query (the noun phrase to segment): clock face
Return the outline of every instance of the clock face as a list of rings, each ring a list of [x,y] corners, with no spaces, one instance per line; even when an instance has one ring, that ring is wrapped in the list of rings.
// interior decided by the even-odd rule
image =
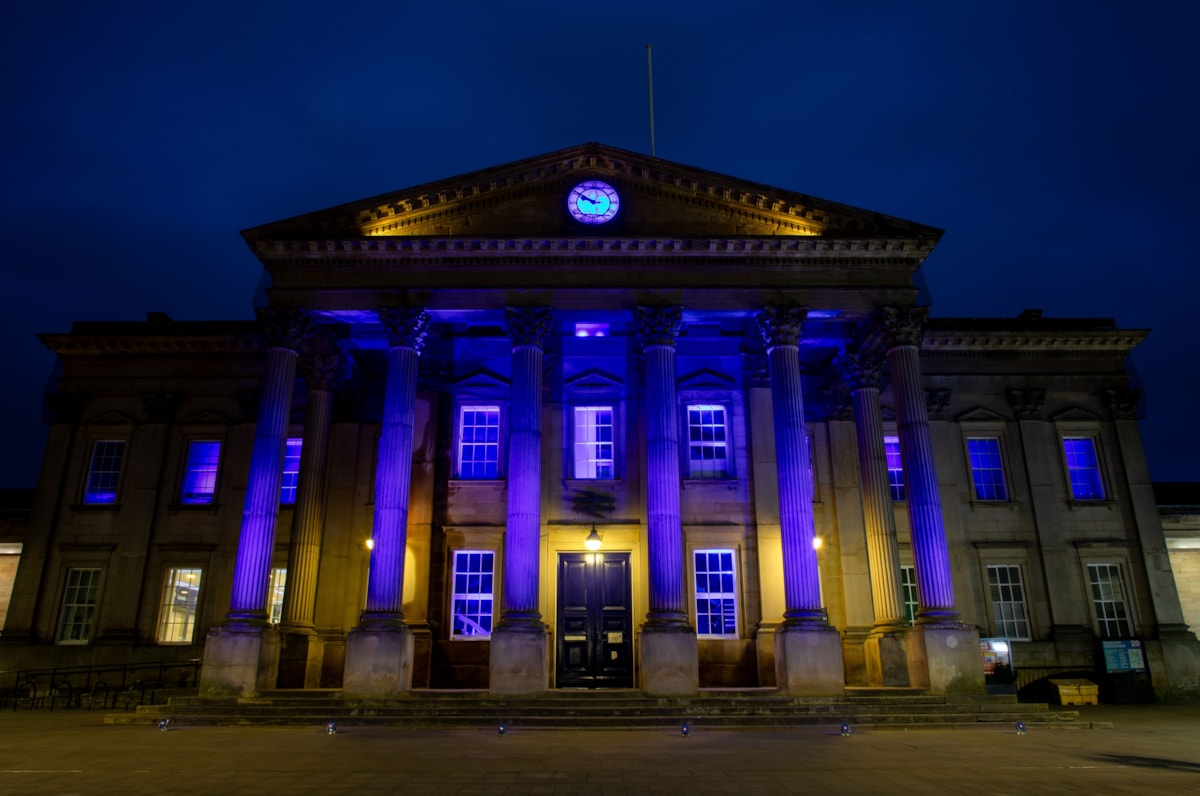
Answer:
[[[575,186],[570,192],[567,199],[568,210],[576,220],[586,224],[601,224],[613,219],[619,208],[619,196],[613,187],[602,181],[585,181]]]

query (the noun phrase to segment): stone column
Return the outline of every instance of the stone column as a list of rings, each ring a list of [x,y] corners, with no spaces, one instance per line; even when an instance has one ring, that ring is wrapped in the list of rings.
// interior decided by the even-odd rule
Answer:
[[[865,643],[868,686],[911,686],[908,664],[908,634],[910,629],[904,609],[895,521],[889,485],[879,394],[883,356],[870,351],[843,353],[837,363],[850,389],[854,405],[855,427],[859,461],[861,499],[864,516],[874,616],[874,626]]]
[[[333,387],[341,362],[334,340],[326,336],[316,341],[300,357],[299,364],[307,386],[307,404],[296,499],[290,543],[280,631],[283,635],[278,684],[282,688],[320,688],[325,644],[313,629],[318,569],[323,534],[326,502],[326,480],[333,400]]]
[[[784,620],[775,638],[776,674],[778,688],[790,694],[811,696],[841,694],[844,690],[844,673],[840,634],[830,626],[821,601],[817,555],[813,545],[815,534],[809,449],[806,435],[798,344],[807,309],[794,307],[766,307],[755,318],[767,348],[772,392],[785,600]]]
[[[242,523],[235,568],[230,608],[225,624],[210,631],[206,641],[200,687],[201,695],[247,695],[276,686],[280,635],[268,623],[267,600],[288,425],[298,352],[309,332],[310,320],[301,309],[263,311],[267,352]]]
[[[541,438],[543,344],[552,320],[551,310],[545,307],[525,309],[508,307],[506,311],[507,324],[512,342],[512,385],[509,415],[509,458],[507,476],[507,525],[505,535],[501,617],[491,637],[489,687],[495,693],[541,693],[549,688],[547,635],[539,609]]]
[[[678,438],[679,428],[675,382],[675,345],[682,318],[682,307],[636,307],[635,318],[642,345],[645,364],[645,388],[647,495],[647,535],[649,590],[649,610],[642,628],[641,651],[642,686],[646,693],[661,695],[688,695],[698,692],[698,649],[695,629],[690,625],[685,603],[683,541],[680,508],[680,455]]]
[[[367,603],[358,626],[347,635],[342,693],[349,697],[391,696],[411,690],[414,642],[411,630],[405,625],[402,612],[403,584],[415,417],[418,357],[430,324],[430,316],[420,308],[380,308],[379,317],[389,337],[382,429],[377,454],[373,535],[374,545],[370,558]]]
[[[928,308],[883,308],[877,317],[880,332],[885,342],[897,420],[920,607],[915,642],[910,647],[910,673],[916,685],[926,685],[935,693],[982,693],[985,689],[976,628],[962,623],[955,605],[954,591],[918,349]]]

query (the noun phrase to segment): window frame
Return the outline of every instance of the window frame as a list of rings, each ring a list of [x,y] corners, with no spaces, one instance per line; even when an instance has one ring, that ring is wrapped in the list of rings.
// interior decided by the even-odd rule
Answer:
[[[88,449],[89,453],[85,465],[80,504],[90,507],[119,507],[119,500],[128,459],[129,441],[123,438],[115,438],[110,436],[92,438]],[[96,470],[96,464],[100,445],[119,445],[121,453],[119,463],[116,470]],[[93,499],[92,483],[94,476],[102,474],[114,476],[110,500]]]
[[[448,638],[452,641],[489,641],[495,629],[497,605],[498,579],[497,567],[499,556],[495,550],[484,548],[467,548],[451,548],[449,556],[448,618]],[[488,592],[467,590],[460,592],[458,588],[459,566],[460,556],[468,556],[479,556],[481,563],[489,557],[491,562],[490,573],[485,573],[491,588]],[[490,622],[486,632],[473,634],[459,633],[456,608],[460,599],[468,601],[477,600],[490,602],[490,610],[486,615]],[[478,576],[482,579],[485,575],[482,567],[478,572],[468,571],[460,573],[469,580],[471,576]],[[464,612],[465,617],[481,617],[485,615],[480,605],[480,610],[473,612]]]
[[[216,506],[225,449],[225,440],[219,437],[200,435],[190,435],[184,439],[178,486],[177,504],[182,507],[189,508],[211,508]],[[189,479],[192,473],[191,464],[191,452],[194,444],[213,444],[217,445],[216,461],[212,471],[212,482],[211,491],[208,495],[208,500],[189,500]],[[195,472],[204,472],[199,469]]]
[[[468,482],[491,482],[503,480],[506,476],[505,471],[507,445],[507,402],[488,399],[473,399],[463,398],[458,401],[455,410],[454,437],[454,480]],[[463,446],[467,444],[492,444],[486,441],[479,443],[474,441],[468,442],[464,440],[464,423],[467,411],[492,411],[497,412],[496,471],[492,477],[467,476],[463,474]]]
[[[619,479],[617,464],[620,459],[619,446],[621,422],[619,414],[619,404],[614,401],[587,401],[581,400],[568,405],[568,420],[570,447],[568,459],[571,480],[594,482],[611,482]],[[580,442],[578,433],[580,426],[576,419],[580,410],[608,410],[610,414],[611,439],[607,441],[594,441]],[[577,452],[580,445],[602,445],[609,444],[611,454],[610,463],[611,473],[608,477],[579,475],[579,459]]]
[[[737,478],[735,466],[736,451],[733,432],[733,407],[731,401],[704,396],[681,397],[680,423],[682,432],[680,448],[683,478],[687,480],[706,483],[734,480]],[[700,474],[692,465],[692,432],[691,413],[693,409],[702,412],[720,409],[724,417],[724,437],[722,441],[725,449],[724,470],[718,474]],[[704,429],[704,423],[699,427]]]
[[[1004,441],[1001,434],[964,430],[964,446],[968,473],[971,485],[971,502],[994,504],[1010,503],[1013,499],[1008,477],[1008,467]],[[995,454],[998,461],[998,468],[979,468],[979,470],[990,472],[999,471],[999,485],[1004,497],[983,497],[980,493],[981,485],[978,479],[971,444],[976,441],[984,442],[993,441],[996,447]]]
[[[63,585],[60,591],[59,609],[54,636],[56,645],[73,646],[85,646],[92,643],[92,636],[99,613],[103,586],[104,568],[98,565],[66,566],[63,573]],[[68,602],[70,590],[80,588],[80,584],[72,585],[72,574],[84,572],[94,573],[94,582],[88,586],[91,593],[91,601],[87,603],[83,602]],[[83,623],[75,622],[73,613],[68,624],[68,610],[82,607],[88,609]],[[65,637],[68,627],[82,627],[82,636],[70,638]]]
[[[1126,561],[1113,557],[1099,557],[1083,560],[1085,577],[1084,582],[1086,597],[1090,605],[1094,631],[1099,639],[1122,639],[1135,637],[1137,633],[1136,610],[1127,573],[1129,569]],[[1125,616],[1121,618],[1100,617],[1092,576],[1093,568],[1106,567],[1116,571],[1121,593],[1120,604],[1124,607]],[[1106,623],[1124,621],[1128,633],[1124,635],[1118,634],[1109,634],[1105,632]],[[1108,603],[1115,602],[1108,599]]]
[[[742,601],[740,593],[739,563],[738,550],[734,547],[706,547],[692,547],[689,562],[689,571],[692,590],[692,616],[697,632],[697,639],[718,640],[729,640],[741,638],[741,619]],[[727,591],[723,588],[715,592],[703,592],[706,596],[702,598],[697,584],[702,574],[698,568],[698,556],[703,555],[708,556],[715,555],[722,556],[728,554],[730,570],[726,573],[723,568],[715,573],[707,569],[703,574],[710,578],[714,576],[720,578],[727,574],[732,579],[732,591]],[[717,633],[701,631],[701,616],[720,617],[733,616],[733,631]],[[714,614],[710,611],[702,612],[700,604],[702,599],[708,602],[732,602],[732,610],[728,613],[723,604],[720,613]]]
[[[1059,431],[1059,452],[1062,462],[1068,499],[1071,503],[1100,505],[1110,501],[1111,490],[1106,475],[1106,469],[1098,431],[1077,431],[1068,429]],[[1091,452],[1095,462],[1096,484],[1100,491],[1100,495],[1095,497],[1081,497],[1077,494],[1072,474],[1077,468],[1072,468],[1066,444],[1068,440],[1090,442]]]
[[[898,431],[884,431],[883,442],[888,475],[889,495],[894,503],[905,503],[907,499],[907,488]],[[895,457],[900,466],[896,468],[892,466],[891,455],[888,451],[889,440],[895,440]],[[899,473],[898,483],[896,482],[895,473]]]
[[[286,596],[287,576],[287,566],[273,566],[270,570],[268,588],[267,611],[268,621],[274,625],[278,625],[282,620],[283,605]]]
[[[201,599],[205,583],[203,566],[186,563],[164,566],[155,624],[155,644],[162,646],[189,646],[197,643],[196,638],[203,603]],[[167,630],[179,626],[179,622],[170,621],[168,612],[173,607],[168,601],[180,587],[180,580],[184,573],[196,573],[196,581],[194,601],[190,605],[190,613],[185,612],[182,627],[188,630],[185,639],[175,639],[163,638]]]
[[[902,564],[899,569],[902,604],[905,612],[905,616],[910,625],[915,625],[918,618],[920,609],[919,592],[916,579],[916,570],[914,564]],[[907,579],[906,574],[910,575]]]
[[[999,561],[984,564],[985,581],[988,591],[988,601],[991,607],[990,616],[993,636],[1013,641],[1031,641],[1033,637],[1031,615],[1023,568],[1019,563]],[[1020,588],[1020,600],[997,599],[996,594],[997,590],[1003,591],[1005,587],[1011,588],[1014,584],[1011,580],[1007,583],[993,582],[992,575],[994,570],[998,573],[1003,570],[1010,574],[1015,571],[1017,578],[1015,585]],[[1019,604],[1024,617],[1020,618],[1013,617],[1005,618],[1000,615],[999,610],[1002,606]],[[1011,625],[1017,630],[1022,623],[1024,627],[1024,635],[1004,633],[1006,625]]]
[[[303,437],[288,436],[285,441],[280,487],[280,506],[295,506],[298,497],[299,475],[302,464],[303,446]],[[288,470],[288,464],[293,457],[295,461],[295,470]],[[290,453],[293,447],[297,448],[295,454]]]

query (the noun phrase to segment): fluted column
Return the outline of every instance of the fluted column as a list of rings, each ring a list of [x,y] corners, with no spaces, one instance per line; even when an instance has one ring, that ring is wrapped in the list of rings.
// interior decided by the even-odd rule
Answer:
[[[512,342],[512,386],[510,412],[507,527],[505,537],[501,626],[520,625],[540,626],[539,597],[539,568],[542,386],[543,342],[551,322],[551,310],[545,307],[525,309],[509,307],[505,313]]]
[[[771,382],[775,437],[785,600],[784,625],[827,621],[821,602],[817,555],[813,545],[815,533],[809,447],[806,436],[798,344],[807,309],[795,307],[780,308],[767,307],[758,314],[757,322],[767,348]]]
[[[377,457],[373,534],[374,546],[371,554],[366,608],[359,623],[365,626],[402,624],[403,582],[416,403],[418,357],[430,324],[430,316],[421,308],[381,308],[378,315],[388,334],[389,341],[382,427]]]
[[[233,623],[265,624],[267,619],[267,595],[278,510],[287,432],[298,353],[310,328],[310,321],[302,310],[265,311],[267,352],[248,482],[228,619]]]
[[[899,574],[900,568],[894,513],[890,492],[879,396],[883,356],[873,352],[842,353],[838,360],[839,368],[850,388],[854,404],[855,425],[860,469],[860,487],[868,546],[868,555],[875,624],[877,628],[907,625]]]
[[[636,319],[643,346],[646,384],[645,403],[647,446],[647,524],[649,591],[649,610],[646,621],[649,626],[688,626],[683,579],[684,571],[680,499],[679,453],[675,363],[675,344],[682,318],[682,307],[653,308],[637,307]]]
[[[896,412],[920,606],[918,621],[954,622],[958,619],[935,464],[935,460],[921,373],[918,347],[928,310],[924,308],[883,308],[878,317],[881,332],[887,344],[887,357]]]

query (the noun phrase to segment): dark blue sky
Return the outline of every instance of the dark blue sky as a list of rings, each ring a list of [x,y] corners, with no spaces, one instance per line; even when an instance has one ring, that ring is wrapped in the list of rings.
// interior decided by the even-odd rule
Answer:
[[[0,229],[5,243],[0,336],[8,362],[0,394],[0,486],[33,486],[41,456],[40,395],[54,360],[33,335],[68,330],[72,320],[129,320],[160,310],[178,319],[248,319],[260,268],[238,235],[241,228],[588,141],[648,152],[645,44],[653,45],[658,156],[947,229],[925,270],[938,316],[1010,316],[1038,306],[1052,316],[1112,316],[1124,328],[1153,328],[1134,360],[1147,392],[1144,438],[1156,480],[1200,480],[1198,266],[1194,242],[1200,180],[1200,3],[1034,2],[997,3],[587,2],[368,4],[294,2],[92,3],[45,0],[12,5],[0,30]]]

